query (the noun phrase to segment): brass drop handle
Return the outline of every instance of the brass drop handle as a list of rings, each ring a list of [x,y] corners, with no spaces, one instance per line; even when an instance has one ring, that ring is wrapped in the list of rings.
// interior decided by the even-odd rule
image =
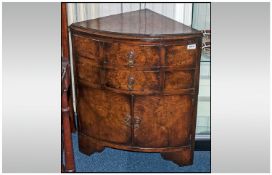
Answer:
[[[134,129],[138,129],[141,122],[141,120],[138,116],[134,116]]]
[[[130,67],[134,65],[134,58],[135,56],[134,51],[130,51],[127,56],[128,60],[128,66],[130,66]]]
[[[128,79],[128,85],[127,85],[129,90],[133,90],[135,82],[135,80],[133,76],[129,76]]]
[[[129,114],[128,113],[124,119],[124,122],[126,126],[131,126],[131,115]]]
[[[124,119],[124,122],[126,126],[131,127],[132,124],[134,127],[134,129],[138,129],[140,125],[141,121],[141,120],[138,116],[134,116],[132,121],[132,116],[129,114],[127,114]],[[134,123],[131,123],[132,122]]]

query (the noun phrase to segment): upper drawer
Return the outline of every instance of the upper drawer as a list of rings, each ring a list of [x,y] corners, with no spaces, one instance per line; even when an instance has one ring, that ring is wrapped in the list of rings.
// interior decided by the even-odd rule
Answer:
[[[104,58],[106,62],[107,65],[112,66],[126,66],[131,67],[135,66],[152,67],[156,67],[160,65],[160,60],[159,47],[157,46],[146,46],[130,45],[122,43],[104,43]]]
[[[102,59],[102,58],[100,55],[100,45],[102,45],[102,43],[98,41],[94,40],[90,38],[84,37],[85,36],[74,35],[73,38],[73,44],[75,51],[78,54],[76,55],[82,56],[86,58],[95,60],[98,62],[96,63],[101,63]]]
[[[194,42],[194,44],[183,45],[167,46],[166,47],[166,55],[165,62],[166,66],[170,66],[187,67],[194,68],[197,60],[197,54],[198,48],[197,50],[197,46]]]
[[[95,40],[84,36],[77,35],[73,35],[73,41],[74,49],[77,55],[85,57],[89,59],[94,59],[99,64],[105,64],[105,66],[116,67],[120,66],[133,67],[145,67],[150,68],[159,67],[161,62],[160,51],[160,46],[148,45],[133,45],[119,42],[113,43]],[[183,67],[190,68],[194,68],[197,60],[198,52],[198,43],[194,40],[183,41],[180,45],[165,45],[165,66]]]

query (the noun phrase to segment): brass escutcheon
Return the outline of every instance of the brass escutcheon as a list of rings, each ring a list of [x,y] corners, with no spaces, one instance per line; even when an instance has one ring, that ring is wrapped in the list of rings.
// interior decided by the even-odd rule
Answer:
[[[134,129],[138,129],[141,122],[141,120],[138,116],[134,116]]]
[[[129,76],[128,79],[128,85],[127,85],[129,90],[133,90],[134,85],[135,81],[134,77],[133,76]]]
[[[135,56],[134,51],[130,51],[127,56],[128,60],[128,66],[133,66],[134,64],[134,58]]]
[[[127,114],[124,119],[124,122],[126,126],[131,126],[131,115],[129,114]]]

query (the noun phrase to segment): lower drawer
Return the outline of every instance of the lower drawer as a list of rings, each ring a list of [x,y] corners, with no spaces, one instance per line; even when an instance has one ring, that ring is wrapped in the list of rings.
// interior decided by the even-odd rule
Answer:
[[[193,88],[194,79],[194,75],[195,71],[193,70],[181,70],[177,71],[166,71],[165,74],[165,85],[164,90],[167,91],[182,89]]]
[[[159,70],[157,71],[142,71],[122,70],[106,70],[105,77],[105,86],[111,88],[130,91],[140,91],[144,93],[145,92],[156,91],[160,90],[160,79]]]
[[[76,62],[77,76],[80,80],[92,87],[96,88],[100,88],[104,86],[109,89],[120,91],[124,93],[132,93],[145,95],[150,94],[161,93],[161,91],[168,93],[176,92],[180,90],[188,90],[194,88],[194,81],[195,69],[183,70],[170,70],[166,69],[164,75],[159,68],[149,70],[145,70],[136,68],[121,69],[105,68],[98,64],[94,61],[79,56]]]

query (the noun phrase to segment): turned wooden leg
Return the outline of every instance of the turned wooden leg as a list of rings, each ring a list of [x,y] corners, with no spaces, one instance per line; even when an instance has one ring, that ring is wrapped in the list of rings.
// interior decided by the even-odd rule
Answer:
[[[104,146],[97,143],[91,141],[88,137],[88,136],[83,135],[79,133],[78,135],[79,137],[79,151],[87,155],[90,155],[96,152],[102,152],[104,150]]]
[[[181,149],[181,151],[171,152],[165,152],[161,153],[162,158],[166,159],[167,160],[173,161],[175,163],[180,166],[192,165],[193,163],[193,159],[194,151],[190,148],[183,148],[185,149]]]

